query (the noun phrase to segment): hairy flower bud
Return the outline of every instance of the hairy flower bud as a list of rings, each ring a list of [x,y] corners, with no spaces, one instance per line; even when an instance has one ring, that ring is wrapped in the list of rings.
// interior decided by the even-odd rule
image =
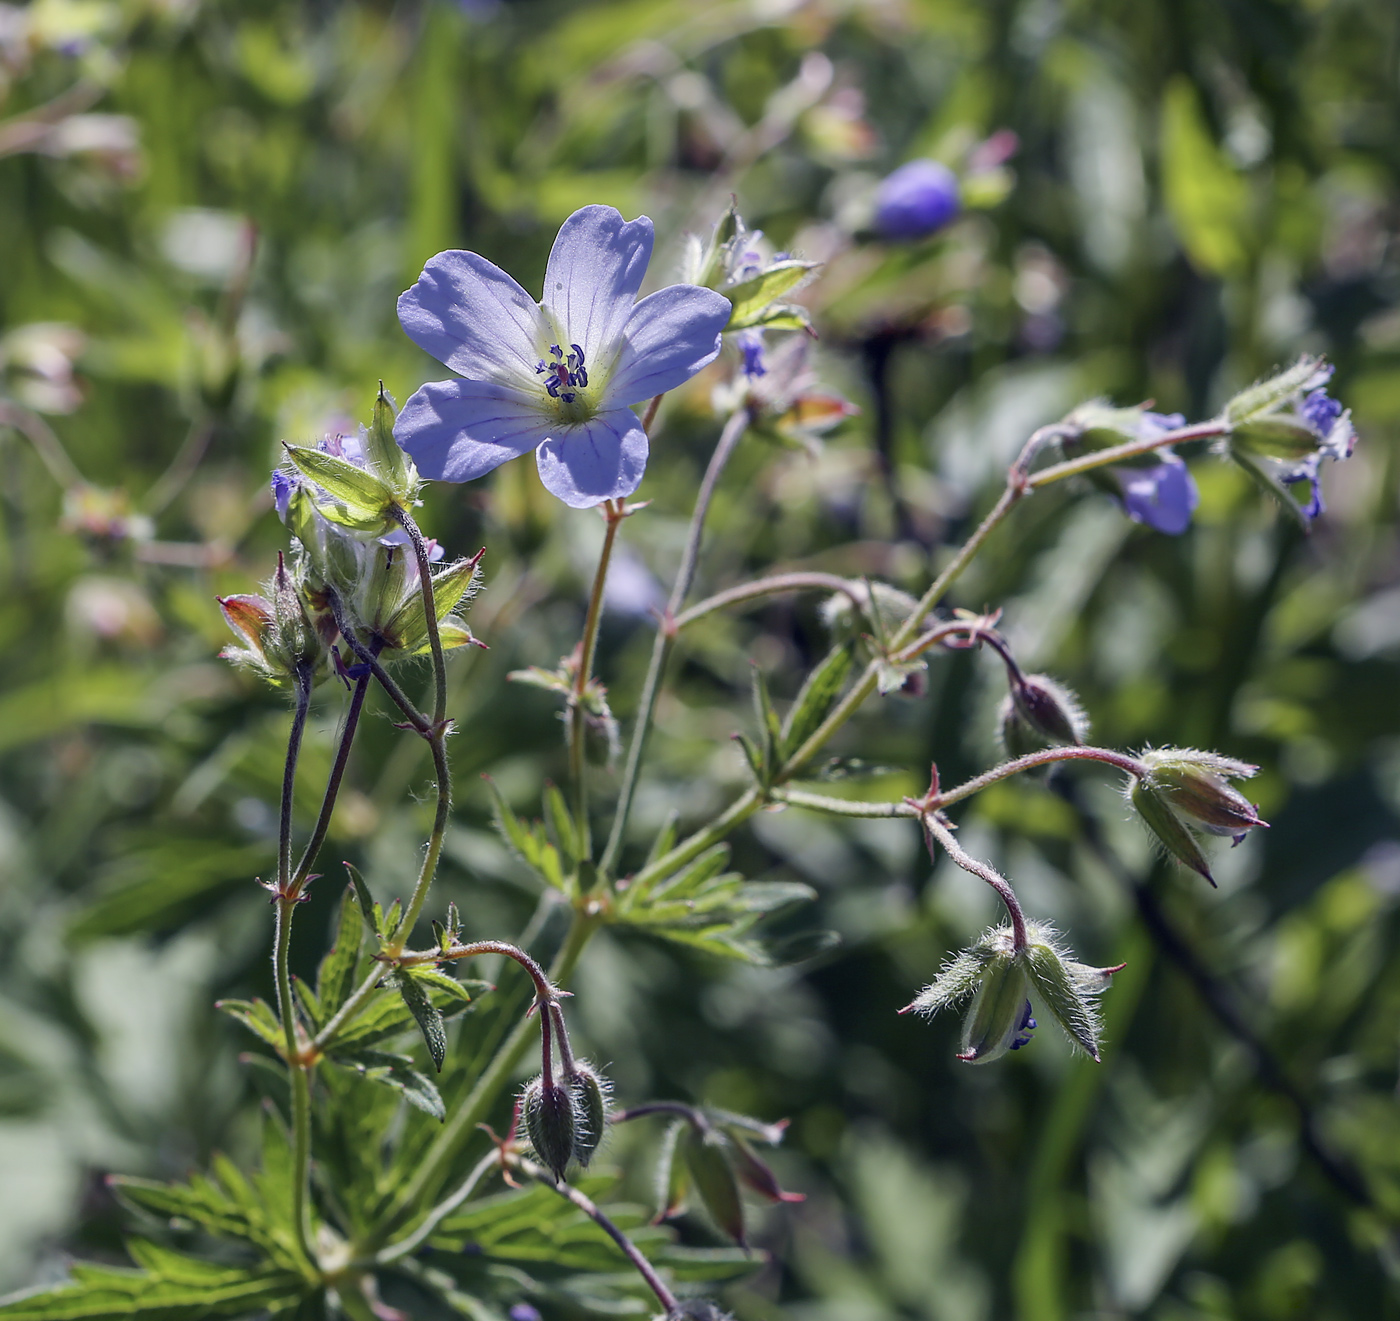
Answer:
[[[1259,817],[1256,807],[1228,783],[1229,778],[1242,779],[1254,776],[1258,767],[1216,754],[1197,750],[1170,748],[1145,751],[1140,758],[1147,772],[1133,783],[1128,794],[1132,805],[1170,854],[1214,883],[1209,867],[1191,831],[1192,827],[1213,835],[1230,836],[1237,845],[1252,828],[1268,825]]]
[[[920,239],[934,234],[955,219],[962,207],[958,177],[946,164],[929,159],[916,159],[896,169],[881,182],[875,197],[874,229],[884,238],[899,240]]]
[[[310,619],[299,586],[279,553],[277,570],[266,586],[267,595],[237,594],[217,599],[226,621],[244,645],[227,647],[219,654],[236,665],[250,670],[277,687],[294,682],[299,672],[314,674],[327,657],[324,641]]]
[[[1088,732],[1089,725],[1087,717],[1075,694],[1068,688],[1046,675],[1024,675],[1016,673],[1011,678],[1009,695],[1017,716],[1044,743],[1082,745]]]
[[[527,1136],[537,1156],[560,1182],[574,1153],[579,1129],[579,1122],[573,1090],[568,1086],[557,1082],[546,1088],[541,1079],[535,1079],[524,1089],[521,1104]]]
[[[586,1062],[578,1062],[569,1080],[577,1120],[574,1142],[574,1155],[580,1166],[587,1168],[606,1131],[610,1084]]]
[[[1094,1000],[1119,967],[1099,968],[1077,962],[1060,943],[1052,926],[1033,922],[1027,926],[1027,943],[1018,949],[1011,927],[990,928],[977,942],[944,965],[936,979],[902,1012],[915,1011],[928,1016],[974,996],[964,1022],[960,1059],[970,1063],[987,1063],[1028,1044],[1036,1026],[1030,998],[1036,997],[1066,1032],[1073,1043],[1096,1061],[1099,1057],[1100,1020]]]

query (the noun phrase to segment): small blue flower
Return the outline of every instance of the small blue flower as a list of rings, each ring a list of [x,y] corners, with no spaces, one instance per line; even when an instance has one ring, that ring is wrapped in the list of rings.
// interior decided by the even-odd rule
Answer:
[[[892,239],[918,239],[931,235],[952,221],[958,214],[961,206],[959,183],[956,175],[945,164],[927,159],[918,159],[901,166],[883,180],[876,194],[874,227],[882,236]]]
[[[1033,1032],[1037,1026],[1036,1020],[1032,1016],[1033,1011],[1031,1001],[1026,999],[1022,1014],[1017,1027],[1017,1034],[1014,1040],[1009,1044],[1009,1050],[1015,1051],[1031,1043]]]
[[[298,477],[284,469],[278,468],[273,470],[270,483],[276,511],[279,518],[285,521],[290,504],[291,497],[299,482]]]
[[[744,375],[751,378],[766,375],[767,371],[764,361],[764,342],[762,329],[749,329],[738,332],[735,336],[735,342],[743,357],[742,370]]]
[[[578,210],[564,222],[549,257],[540,304],[501,269],[473,252],[448,250],[430,259],[419,279],[397,302],[400,321],[412,341],[460,375],[457,379],[426,384],[410,397],[395,422],[394,435],[425,477],[452,482],[470,481],[533,448],[544,486],[571,507],[584,508],[633,493],[641,481],[648,455],[648,438],[631,406],[678,387],[716,357],[732,305],[719,293],[690,285],[672,285],[636,302],[653,246],[653,224],[646,216],[628,223],[611,207],[593,205]]]
[[[1325,509],[1319,478],[1320,465],[1324,459],[1342,461],[1350,457],[1355,447],[1356,437],[1349,412],[1327,393],[1326,385],[1332,374],[1333,368],[1327,364],[1313,378],[1321,383],[1305,395],[1298,407],[1299,416],[1316,433],[1317,449],[1279,472],[1280,479],[1290,485],[1305,481],[1311,482],[1311,498],[1302,510],[1308,520],[1321,516]]]

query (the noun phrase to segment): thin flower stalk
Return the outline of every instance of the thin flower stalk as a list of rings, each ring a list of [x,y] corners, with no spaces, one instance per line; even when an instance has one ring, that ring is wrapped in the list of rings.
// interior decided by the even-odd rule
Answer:
[[[657,633],[635,721],[622,783],[612,825],[599,870],[604,877],[610,875],[616,866],[621,852],[664,668],[674,641],[677,616],[693,583],[705,524],[712,498],[722,473],[751,420],[747,409],[741,408],[731,415],[722,431],[703,479],[691,520],[682,560],[662,624]]]
[[[950,829],[931,811],[920,816],[927,847],[931,857],[935,857],[934,840],[940,845],[956,865],[985,881],[999,896],[1007,909],[1012,925],[1014,950],[1021,951],[1029,945],[1027,925],[1024,912],[1010,883],[990,866],[966,853],[957,843]]]

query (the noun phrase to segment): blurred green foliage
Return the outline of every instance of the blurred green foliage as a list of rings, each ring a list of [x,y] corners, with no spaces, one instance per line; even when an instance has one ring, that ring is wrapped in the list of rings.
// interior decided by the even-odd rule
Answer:
[[[1193,462],[1203,498],[1192,532],[1172,540],[1132,524],[1101,494],[1058,488],[1023,506],[953,593],[957,605],[1000,606],[1019,657],[1079,691],[1103,745],[1194,744],[1256,761],[1268,834],[1215,857],[1220,892],[1158,862],[1100,774],[997,786],[961,816],[963,846],[996,862],[1092,962],[1129,964],[1107,995],[1104,1063],[1075,1059],[1052,1036],[985,1071],[956,1064],[952,1020],[928,1026],[893,1014],[994,912],[977,881],[924,857],[912,824],[763,813],[736,838],[733,865],[750,879],[811,885],[818,900],[779,919],[778,934],[832,927],[842,946],[796,968],[737,967],[621,932],[599,936],[580,969],[571,1015],[626,1097],[674,1096],[793,1120],[779,1173],[809,1200],[766,1213],[754,1238],[773,1257],[725,1298],[744,1321],[1118,1317],[1327,1321],[1397,1314],[1400,1118],[1395,1101],[1400,1010],[1400,570],[1395,513],[1400,413],[1398,9],[1378,1],[786,0],[290,4],[255,0],[37,0],[0,9],[0,367],[0,621],[0,943],[0,1285],[56,1280],[69,1254],[117,1263],[119,1214],[102,1174],[181,1178],[216,1152],[256,1152],[262,1073],[237,1061],[248,1040],[212,1012],[215,997],[270,998],[269,915],[250,879],[271,862],[286,715],[280,702],[215,659],[226,638],[213,598],[265,578],[283,541],[265,486],[277,448],[367,416],[380,378],[401,399],[438,370],[397,329],[393,298],[440,247],[472,247],[536,288],[555,227],[577,205],[603,201],[657,220],[659,271],[737,195],[746,220],[826,270],[803,295],[821,333],[820,372],[865,409],[815,455],[750,438],[734,460],[712,512],[702,592],[782,564],[920,587],[989,503],[1026,434],[1094,394],[1201,415],[1299,349],[1328,353],[1363,437],[1355,459],[1326,473],[1329,512],[1305,540],[1228,467]],[[552,700],[502,677],[573,647],[602,524],[549,501],[524,462],[472,487],[430,490],[422,522],[456,554],[488,547],[473,627],[492,649],[452,660],[457,807],[443,884],[475,937],[548,933],[558,914],[492,831],[483,770],[525,817],[566,767]],[[782,702],[828,648],[813,600],[786,599],[698,624],[684,642],[634,823],[637,860],[669,812],[695,823],[745,782],[730,735],[748,729],[751,662]],[[650,650],[647,582],[669,583],[714,432],[702,381],[670,405],[624,546],[641,605],[606,617],[599,666],[625,723]],[[948,784],[988,764],[1000,673],[990,655],[935,658],[927,696],[873,701],[833,749],[888,768],[880,795],[917,792],[933,758]],[[429,766],[379,707],[366,725],[329,843],[389,897],[411,886]],[[929,154],[955,164],[1000,128],[1021,145],[943,236],[895,249],[861,233],[874,180],[904,159]],[[312,714],[300,819],[314,815],[339,707],[326,691]],[[341,889],[332,873],[304,907],[292,958],[311,975]],[[633,1197],[648,1201],[649,1138],[625,1133],[611,1147]],[[582,1270],[600,1246],[574,1224]],[[716,1242],[703,1222],[686,1220],[691,1246]],[[388,1301],[437,1316],[420,1294]]]

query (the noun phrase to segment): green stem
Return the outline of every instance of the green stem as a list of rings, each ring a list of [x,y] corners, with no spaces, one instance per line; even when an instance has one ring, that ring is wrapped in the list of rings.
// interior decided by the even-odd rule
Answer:
[[[793,572],[755,580],[715,594],[677,615],[673,623],[677,631],[710,614],[729,606],[780,593],[809,590],[844,593],[858,610],[864,608],[865,599],[855,583],[837,575],[818,572]]]
[[[372,675],[366,673],[356,681],[317,820],[293,876],[293,884],[298,887],[305,883],[314,865],[329,828]],[[371,644],[371,651],[375,654],[383,643],[375,638]]]
[[[586,1214],[614,1241],[645,1281],[669,1316],[675,1313],[679,1305],[676,1297],[662,1280],[652,1265],[620,1228],[583,1193],[570,1185],[556,1181],[551,1173],[534,1162],[514,1154],[506,1154],[503,1158],[512,1168],[550,1188]]]
[[[374,1256],[374,1265],[385,1265],[415,1252],[431,1235],[440,1223],[469,1197],[481,1180],[492,1168],[501,1165],[500,1153],[494,1149],[485,1154],[459,1186],[447,1197],[436,1205],[414,1232],[398,1242],[387,1246]]]
[[[926,812],[920,817],[930,858],[936,858],[934,844],[935,838],[956,865],[983,880],[999,895],[1007,909],[1013,929],[1013,950],[1018,952],[1027,948],[1029,941],[1024,912],[1010,883],[990,866],[966,853],[957,843],[948,827],[941,822],[934,812]]]
[[[920,814],[920,809],[904,802],[876,802],[841,799],[786,787],[771,790],[771,796],[774,801],[833,815],[868,819],[917,818]]]
[[[708,509],[723,470],[751,420],[747,409],[741,408],[733,413],[725,424],[703,479],[691,520],[681,564],[662,623],[657,632],[629,747],[628,756],[611,830],[599,867],[600,877],[610,876],[617,864],[621,851],[664,668],[674,641],[677,616],[693,583]]]
[[[731,831],[761,808],[765,800],[763,793],[755,786],[747,790],[719,816],[666,853],[637,872],[630,880],[629,891],[641,891],[650,885],[671,875],[677,870],[726,837]]]
[[[522,1018],[455,1112],[448,1119],[412,1177],[400,1190],[384,1219],[371,1237],[370,1248],[396,1230],[417,1203],[436,1194],[461,1148],[488,1115],[501,1090],[508,1085],[515,1070],[529,1049],[533,1026],[530,1018]],[[557,987],[567,979],[598,924],[598,918],[576,910],[568,934],[548,973],[548,980]]]
[[[290,1073],[292,1099],[293,1157],[292,1203],[293,1221],[298,1249],[309,1265],[316,1263],[308,1242],[306,1216],[310,1155],[310,1110],[309,1083],[299,1047],[295,1006],[290,983],[289,954],[292,919],[299,899],[291,884],[292,811],[296,771],[310,701],[311,673],[309,665],[300,662],[295,670],[296,706],[290,731],[283,779],[279,825],[278,882],[275,897],[274,971],[286,1063]]]
[[[433,726],[440,726],[446,717],[447,677],[431,573],[431,566],[425,541],[415,521],[407,511],[395,506],[394,515],[408,534],[418,564],[420,593],[423,600],[426,630],[430,645],[434,676],[435,694]]]
[[[583,859],[592,860],[592,841],[589,821],[586,765],[586,718],[585,697],[592,669],[607,574],[618,529],[624,517],[625,502],[608,500],[603,505],[606,530],[589,600],[570,705],[570,728],[569,747],[574,796],[574,812],[576,825],[580,833]]]
[[[1143,455],[1173,444],[1216,438],[1231,431],[1231,425],[1222,419],[1176,429],[1153,438],[1129,442],[1118,446],[1096,451],[1046,467],[1025,478],[1027,487],[1032,490],[1104,466]]]
[[[316,1259],[310,1248],[306,1220],[310,1157],[310,1110],[309,1083],[299,1047],[288,965],[292,914],[297,900],[279,896],[276,901],[276,923],[274,961],[278,1004],[284,1035],[284,1049],[291,1082],[293,1154],[292,1215],[297,1247],[308,1264],[314,1265]]]

